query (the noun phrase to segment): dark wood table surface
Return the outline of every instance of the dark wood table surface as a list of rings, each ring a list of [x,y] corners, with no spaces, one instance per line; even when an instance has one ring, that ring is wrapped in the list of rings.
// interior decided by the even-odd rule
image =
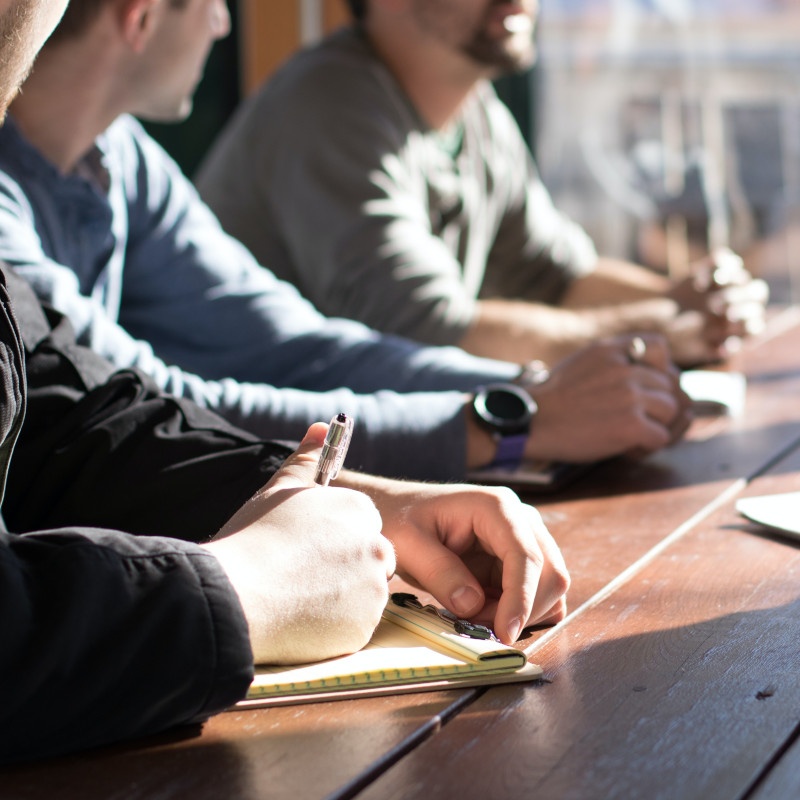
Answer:
[[[198,727],[62,759],[0,771],[1,800],[124,798],[218,800],[357,798],[365,800],[538,798],[671,798],[781,800],[800,797],[800,543],[771,533],[741,518],[733,508],[738,497],[800,490],[800,311],[789,309],[772,316],[766,333],[735,356],[729,366],[748,375],[747,406],[743,416],[698,418],[681,444],[639,462],[615,460],[594,468],[569,488],[552,496],[531,496],[564,551],[573,578],[567,621],[529,637],[532,659],[544,667],[545,682],[227,712]]]

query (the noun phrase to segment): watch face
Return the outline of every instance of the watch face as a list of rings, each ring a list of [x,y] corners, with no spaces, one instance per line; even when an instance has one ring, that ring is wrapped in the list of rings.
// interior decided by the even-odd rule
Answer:
[[[477,394],[474,403],[475,411],[481,421],[496,431],[506,435],[527,432],[530,426],[531,420],[536,408],[535,404],[525,391],[518,387],[511,385],[487,386]]]

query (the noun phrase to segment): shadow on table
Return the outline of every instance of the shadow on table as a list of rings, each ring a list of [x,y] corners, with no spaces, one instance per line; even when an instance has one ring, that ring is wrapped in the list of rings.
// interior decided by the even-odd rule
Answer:
[[[598,463],[561,491],[539,495],[534,491],[526,492],[525,497],[535,502],[559,502],[572,499],[623,495],[672,489],[677,487],[743,479],[751,480],[768,469],[772,472],[788,472],[800,469],[800,462],[791,463],[788,459],[792,452],[800,448],[800,407],[797,423],[784,422],[752,430],[740,429],[723,432],[702,441],[683,440],[670,447],[639,460],[620,457]]]

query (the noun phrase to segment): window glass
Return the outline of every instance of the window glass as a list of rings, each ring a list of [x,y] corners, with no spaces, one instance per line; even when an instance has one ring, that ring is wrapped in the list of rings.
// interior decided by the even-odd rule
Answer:
[[[793,0],[542,0],[539,39],[536,151],[541,171],[558,204],[585,225],[604,253],[638,259],[658,268],[679,273],[689,256],[728,244],[745,256],[752,270],[788,282],[793,232],[800,192],[800,4]]]

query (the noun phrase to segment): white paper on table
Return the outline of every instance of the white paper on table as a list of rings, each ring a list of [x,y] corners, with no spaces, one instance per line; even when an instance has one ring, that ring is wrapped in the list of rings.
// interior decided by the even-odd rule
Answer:
[[[800,539],[800,492],[787,493],[753,497],[739,499],[736,504],[736,510],[751,521],[780,531]]]
[[[706,370],[687,370],[682,373],[680,379],[681,387],[692,400],[697,412],[709,414],[722,414],[726,413],[732,416],[739,416],[744,412],[746,392],[746,380],[743,373]]]

